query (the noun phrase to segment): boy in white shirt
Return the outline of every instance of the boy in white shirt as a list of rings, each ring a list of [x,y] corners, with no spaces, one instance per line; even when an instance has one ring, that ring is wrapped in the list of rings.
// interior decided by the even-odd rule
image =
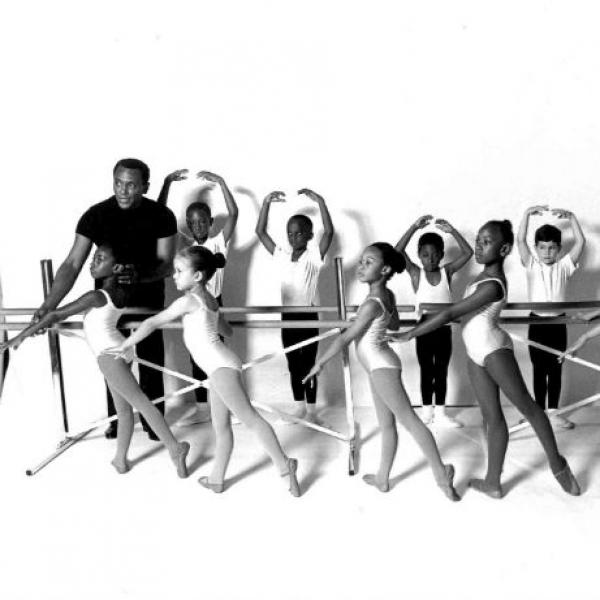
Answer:
[[[311,190],[305,188],[298,191],[318,204],[323,224],[323,233],[318,245],[310,242],[313,237],[313,224],[308,216],[300,214],[292,216],[287,222],[287,235],[289,247],[278,247],[267,232],[269,210],[271,202],[285,202],[284,194],[280,192],[271,192],[263,201],[256,229],[257,236],[269,253],[273,255],[279,266],[281,279],[281,305],[300,306],[310,306],[314,304],[317,293],[318,276],[333,237],[334,229],[330,214],[323,198]],[[286,354],[291,383],[296,406],[294,415],[300,418],[305,418],[317,424],[322,424],[316,413],[316,382],[301,383],[315,364],[319,344],[315,343]],[[287,347],[319,334],[319,330],[311,328],[301,329],[282,328],[281,333],[283,346]],[[282,320],[316,320],[319,314],[310,312],[282,313]]]
[[[569,211],[561,209],[555,209],[550,212],[560,219],[569,219],[573,232],[575,242],[571,250],[559,258],[562,247],[562,235],[560,229],[550,224],[543,225],[536,230],[534,240],[534,254],[527,245],[527,234],[530,215],[539,215],[549,210],[547,206],[532,206],[526,210],[522,219],[517,238],[518,248],[522,263],[527,272],[529,302],[564,302],[567,283],[576,269],[585,244],[585,238],[575,215]],[[557,361],[555,355],[530,346],[529,352],[533,368],[533,384],[535,400],[541,408],[551,410],[558,408],[562,379],[562,364]],[[567,324],[530,323],[528,335],[529,340],[551,347],[563,353],[567,346]],[[574,424],[562,416],[556,415],[551,419],[559,428],[572,429]],[[546,311],[531,312],[531,318],[542,317],[560,316],[558,312]]]

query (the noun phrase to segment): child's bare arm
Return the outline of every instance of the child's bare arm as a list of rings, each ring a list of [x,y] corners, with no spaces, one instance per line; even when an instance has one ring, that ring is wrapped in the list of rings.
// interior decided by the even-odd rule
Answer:
[[[174,171],[165,177],[164,181],[157,199],[157,203],[166,206],[170,189],[171,184],[175,181],[179,181],[187,179],[188,173],[188,169],[181,169]]]
[[[573,263],[578,264],[586,242],[583,232],[576,216],[570,211],[562,209],[555,209],[551,212],[560,219],[569,219],[574,237],[574,244],[569,254]]]
[[[522,265],[526,267],[531,257],[531,252],[527,243],[527,235],[530,216],[535,214],[539,215],[544,211],[548,209],[548,205],[538,205],[527,208],[522,217],[517,235],[517,245]]]
[[[331,245],[334,233],[334,228],[330,214],[325,202],[324,198],[315,192],[307,188],[299,189],[297,194],[303,194],[318,204],[320,210],[323,226],[323,233],[319,243],[319,247],[321,258],[324,258]]]
[[[430,215],[425,215],[418,218],[405,232],[395,246],[395,250],[404,256],[406,264],[406,268],[411,278],[413,284],[413,288],[416,290],[418,283],[418,277],[420,272],[419,268],[410,258],[406,252],[406,248],[413,235],[420,229],[426,227],[433,217]]]
[[[85,294],[76,300],[63,306],[48,312],[39,320],[34,322],[24,329],[16,336],[3,344],[1,348],[3,350],[10,347],[17,348],[27,338],[38,332],[64,320],[73,315],[84,313],[91,308],[103,306],[107,301],[100,291],[90,291]]]
[[[450,277],[464,266],[471,258],[473,254],[473,249],[463,236],[447,221],[443,219],[436,219],[436,225],[440,230],[453,236],[459,246],[460,252],[459,256],[453,261],[445,266],[448,277]]]
[[[202,171],[197,174],[197,178],[202,178],[208,181],[219,185],[223,194],[228,214],[227,219],[223,228],[223,236],[226,244],[228,243],[232,236],[237,223],[239,211],[233,195],[222,177],[213,173],[206,171]]]
[[[275,191],[268,194],[263,201],[255,231],[260,241],[270,254],[273,254],[275,249],[275,244],[272,238],[267,232],[267,227],[269,215],[270,204],[273,202],[284,202],[285,200],[283,191]]]

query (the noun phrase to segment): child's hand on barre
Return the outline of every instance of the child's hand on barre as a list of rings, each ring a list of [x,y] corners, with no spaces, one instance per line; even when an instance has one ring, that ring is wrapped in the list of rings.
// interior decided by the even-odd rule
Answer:
[[[302,381],[303,386],[309,380],[319,375],[322,369],[322,366],[318,363],[316,363],[312,368],[305,378]]]

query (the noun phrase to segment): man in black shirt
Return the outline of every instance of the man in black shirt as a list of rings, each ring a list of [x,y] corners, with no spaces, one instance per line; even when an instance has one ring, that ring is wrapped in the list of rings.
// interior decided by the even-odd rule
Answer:
[[[164,279],[171,274],[177,229],[175,216],[170,209],[143,196],[149,185],[149,170],[146,164],[136,159],[121,159],[115,166],[113,172],[113,197],[92,206],[83,214],[78,223],[74,243],[68,255],[59,268],[49,295],[34,316],[35,321],[56,307],[72,288],[94,244],[110,243],[125,262],[135,265],[135,283],[128,306],[158,309],[164,308]],[[162,331],[158,330],[137,346],[137,353],[140,358],[162,365],[165,361]],[[152,399],[164,395],[162,372],[140,366],[140,385],[145,394]],[[111,395],[107,389],[109,415],[115,415],[115,410]],[[144,428],[152,439],[157,439],[147,423],[141,419]],[[106,432],[107,437],[116,437],[116,422]],[[164,403],[159,403],[159,408],[164,414]],[[128,319],[138,315],[127,315]]]

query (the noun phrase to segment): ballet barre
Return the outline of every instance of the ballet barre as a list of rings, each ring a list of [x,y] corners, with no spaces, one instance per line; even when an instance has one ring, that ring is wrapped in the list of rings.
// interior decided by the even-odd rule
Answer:
[[[325,313],[335,312],[338,320],[291,321],[269,320],[243,320],[230,322],[234,326],[248,328],[309,328],[328,329],[327,332],[276,352],[272,352],[244,364],[242,368],[246,369],[301,347],[338,334],[352,323],[346,320],[347,308],[358,308],[346,306],[343,276],[343,267],[341,258],[335,258],[338,299],[336,307],[285,307],[281,306],[229,307],[222,309],[224,313],[249,315],[254,314],[304,312]],[[48,333],[55,394],[60,400],[66,438],[60,442],[56,451],[37,466],[25,472],[29,475],[34,475],[67,449],[73,446],[93,430],[114,420],[117,416],[95,421],[79,431],[73,432],[69,431],[58,338],[59,334],[81,338],[77,331],[83,327],[81,321],[68,321],[49,328]],[[343,358],[344,384],[344,398],[346,405],[346,417],[348,430],[345,434],[334,430],[285,413],[263,403],[253,403],[258,408],[276,414],[282,418],[331,436],[348,445],[348,471],[350,475],[355,475],[358,461],[357,427],[355,422],[350,372],[347,354]],[[157,403],[192,390],[205,384],[188,376],[135,357],[134,361],[187,381],[192,384],[173,393],[151,401]],[[42,261],[42,274],[45,297],[50,290],[53,280],[51,261]],[[134,308],[129,308],[124,313],[136,315],[144,314],[151,315],[159,311]],[[4,309],[11,311],[11,315],[33,314],[33,309]],[[136,328],[141,321],[132,319],[122,324],[126,328]],[[11,323],[6,328],[21,329],[30,323]],[[172,323],[160,329],[181,329],[181,323]],[[415,310],[411,304],[408,309]]]

